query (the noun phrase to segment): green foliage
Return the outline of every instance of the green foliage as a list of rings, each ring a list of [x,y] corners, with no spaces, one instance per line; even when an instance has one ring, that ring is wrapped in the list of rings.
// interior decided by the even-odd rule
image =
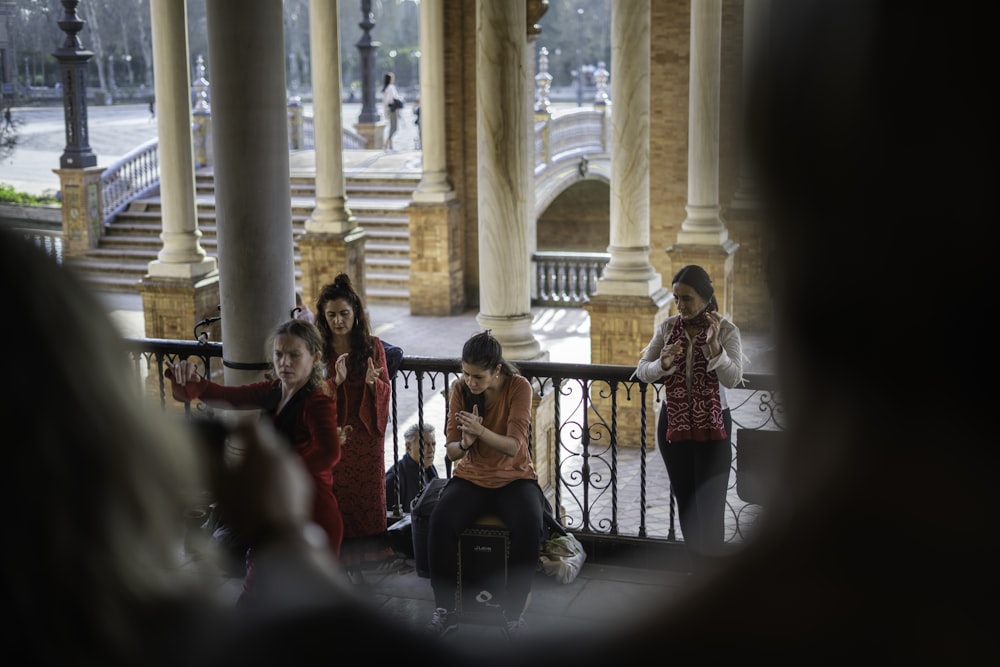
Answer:
[[[6,183],[0,183],[0,203],[11,204],[34,205],[45,205],[58,204],[59,202],[54,195],[47,192],[41,195],[35,195],[23,192],[16,191],[13,186]]]

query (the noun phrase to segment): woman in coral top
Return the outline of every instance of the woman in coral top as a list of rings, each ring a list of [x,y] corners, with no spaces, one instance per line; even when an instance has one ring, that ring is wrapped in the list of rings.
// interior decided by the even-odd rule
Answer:
[[[323,337],[323,349],[327,362],[327,380],[335,392],[340,423],[344,427],[343,454],[337,467],[333,491],[339,502],[344,523],[344,538],[339,560],[354,583],[362,583],[364,571],[388,572],[397,570],[404,564],[391,547],[387,532],[385,486],[385,438],[391,395],[391,388],[383,345],[378,337],[371,335],[366,310],[348,275],[340,273],[333,282],[323,287],[316,303],[316,323]]]
[[[333,491],[333,469],[341,457],[336,403],[325,380],[321,336],[315,325],[300,319],[291,319],[279,325],[271,336],[272,360],[276,378],[241,386],[225,386],[214,383],[201,376],[195,363],[186,360],[178,362],[166,369],[165,376],[172,381],[172,394],[175,399],[186,402],[200,400],[214,406],[232,409],[260,409],[272,420],[277,431],[284,436],[306,465],[314,483],[313,521],[325,530],[328,543],[335,557],[339,555],[343,534],[343,524],[338,503]],[[244,595],[251,590],[252,560],[248,551]]]
[[[445,487],[429,521],[428,537],[430,574],[436,609],[426,631],[433,636],[443,636],[458,626],[455,616],[458,562],[458,542],[461,531],[484,513],[497,514],[506,526],[510,535],[507,588],[500,602],[509,636],[525,626],[522,616],[536,568],[542,539],[544,497],[538,483],[528,447],[529,430],[533,392],[530,384],[517,368],[503,358],[502,346],[488,330],[471,337],[464,345],[462,355],[462,380],[453,384],[448,411],[446,454],[455,464],[452,478]]]

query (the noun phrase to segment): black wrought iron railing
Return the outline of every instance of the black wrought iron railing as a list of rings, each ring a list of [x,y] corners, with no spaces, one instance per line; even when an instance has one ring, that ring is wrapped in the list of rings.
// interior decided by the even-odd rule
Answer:
[[[531,441],[539,477],[564,525],[580,536],[676,543],[682,540],[667,474],[656,448],[654,407],[662,400],[662,386],[632,380],[633,367],[616,365],[521,362],[517,365],[537,390]],[[726,518],[726,540],[734,545],[744,542],[761,516],[762,506],[741,497],[739,474],[741,438],[749,442],[751,436],[781,434],[783,413],[774,375],[747,374],[744,385],[727,393],[733,418],[733,452]],[[448,411],[447,390],[460,375],[460,360],[447,358],[404,357],[399,374],[394,378],[385,455],[387,467],[404,454],[401,433],[412,423],[431,423],[443,434]],[[215,372],[221,367],[222,347],[220,343],[155,339],[127,339],[126,344],[139,385],[165,409],[181,406],[168,396],[163,370],[174,360],[193,357]],[[398,517],[402,509],[397,503],[388,514]]]

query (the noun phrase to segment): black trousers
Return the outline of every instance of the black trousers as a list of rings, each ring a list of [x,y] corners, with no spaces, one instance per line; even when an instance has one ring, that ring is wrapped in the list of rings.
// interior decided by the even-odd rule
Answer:
[[[459,537],[462,531],[484,513],[494,513],[502,519],[510,534],[508,565],[507,590],[500,602],[506,617],[514,621],[523,611],[536,569],[540,551],[543,526],[543,496],[536,480],[524,479],[515,480],[499,488],[485,488],[460,478],[453,477],[446,486],[429,520],[428,537],[430,578],[437,607],[452,611],[456,606]]]
[[[657,444],[664,462],[677,503],[680,525],[684,541],[695,558],[721,556],[724,542],[724,513],[732,461],[731,437],[732,422],[730,409],[723,410],[723,423],[728,437],[722,440],[700,441],[687,440],[667,442],[665,438],[668,424],[667,410],[665,404],[660,411],[657,430]]]

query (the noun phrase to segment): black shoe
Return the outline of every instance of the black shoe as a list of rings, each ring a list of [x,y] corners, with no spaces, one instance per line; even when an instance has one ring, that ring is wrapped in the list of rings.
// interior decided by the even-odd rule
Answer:
[[[431,620],[427,625],[425,629],[428,634],[440,638],[444,637],[458,627],[458,623],[456,618],[454,612],[450,612],[443,608],[436,608]]]
[[[367,584],[365,580],[361,569],[357,567],[346,567],[345,572],[346,576],[350,583],[356,586],[363,586]]]
[[[365,574],[372,574],[377,575],[397,573],[401,573],[412,570],[407,564],[404,558],[396,556],[392,556],[383,560],[375,562],[369,561],[362,563],[360,570]]]
[[[522,614],[518,616],[515,620],[507,620],[506,613],[504,616],[505,619],[504,630],[506,636],[509,641],[513,641],[524,629],[526,625]]]

